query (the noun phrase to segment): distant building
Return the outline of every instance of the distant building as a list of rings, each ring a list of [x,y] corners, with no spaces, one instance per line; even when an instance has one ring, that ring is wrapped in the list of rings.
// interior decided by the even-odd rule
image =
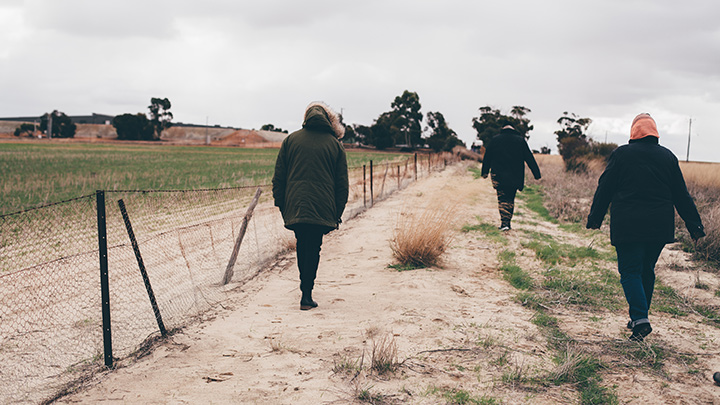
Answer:
[[[72,123],[79,124],[95,124],[108,125],[112,124],[114,116],[101,114],[92,113],[92,115],[76,116],[67,116],[71,119]],[[4,121],[27,122],[31,123],[36,122],[40,122],[42,116],[37,116],[33,117],[4,117],[0,118],[0,121]]]

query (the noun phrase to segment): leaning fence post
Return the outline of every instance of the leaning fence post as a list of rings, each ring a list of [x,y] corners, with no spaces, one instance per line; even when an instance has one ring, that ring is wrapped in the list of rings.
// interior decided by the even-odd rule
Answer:
[[[386,181],[387,175],[389,168],[389,163],[386,163],[386,168],[384,173],[383,178],[381,185],[381,189],[379,194],[380,198],[382,198],[384,191],[384,186]]]
[[[108,268],[107,241],[105,199],[105,194],[104,190],[96,190],[96,197],[97,218],[98,228],[99,258],[101,285],[101,300],[103,331],[104,353],[104,365],[109,368],[113,366],[112,343],[110,312],[110,302],[109,291]]]
[[[154,314],[160,331],[163,337],[167,336],[167,332],[163,322],[161,314],[153,292],[147,272],[142,258],[140,253],[139,246],[135,237],[129,217],[123,200],[121,198],[118,203],[135,255],[146,289],[151,305]]]
[[[242,225],[236,240],[232,253],[223,278],[221,282],[222,286],[228,284],[232,278],[234,271],[234,267],[240,247],[250,219],[256,206],[258,203],[261,192],[262,194],[262,190],[259,186],[255,195],[243,219]]]

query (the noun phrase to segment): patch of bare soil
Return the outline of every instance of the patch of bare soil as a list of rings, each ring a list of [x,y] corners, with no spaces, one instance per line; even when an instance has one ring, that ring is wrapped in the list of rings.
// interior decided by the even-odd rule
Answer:
[[[559,243],[582,247],[591,243],[608,252],[607,235],[576,234],[539,219],[520,203],[513,231],[503,234],[460,230],[465,225],[499,223],[495,194],[488,180],[475,179],[462,163],[413,184],[351,220],[325,238],[314,296],[320,307],[309,311],[299,311],[298,275],[293,254],[288,253],[239,290],[209,322],[189,326],[140,360],[126,360],[120,369],[102,374],[80,391],[57,401],[61,403],[237,403],[279,404],[400,403],[424,404],[447,403],[579,403],[583,384],[553,382],[549,375],[558,369],[558,349],[537,320],[538,311],[516,299],[519,291],[504,279],[499,252],[515,252],[515,263],[534,278],[538,287],[550,266],[538,258],[527,243],[551,238]],[[677,318],[667,313],[651,313],[654,331],[643,343],[628,343],[626,303],[617,308],[581,307],[561,302],[562,294],[542,310],[559,321],[557,327],[573,341],[574,350],[602,361],[600,386],[615,394],[620,403],[719,403],[720,387],[712,385],[712,372],[720,369],[717,346],[720,331],[696,313]],[[453,208],[454,239],[440,267],[402,271],[387,267],[395,263],[389,245],[399,214],[440,203]],[[695,288],[698,271],[693,271],[681,252],[665,249],[658,268],[658,278],[689,299],[718,300],[711,293]],[[595,266],[615,270],[613,261],[594,259],[575,265],[556,265],[561,271],[572,272]],[[719,281],[713,274],[701,273],[701,280],[716,287]],[[648,355],[637,361],[626,353],[637,351]]]

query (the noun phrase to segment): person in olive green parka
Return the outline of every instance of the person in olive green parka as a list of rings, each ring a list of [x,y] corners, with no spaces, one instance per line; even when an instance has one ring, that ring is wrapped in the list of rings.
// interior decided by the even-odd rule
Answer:
[[[317,303],[311,298],[317,271],[323,236],[338,227],[347,202],[349,187],[346,154],[340,140],[344,134],[344,128],[337,113],[324,103],[314,101],[306,109],[303,128],[291,134],[283,141],[277,158],[272,182],[274,202],[280,210],[286,227],[295,233],[297,244],[296,250],[302,296],[299,309],[306,310],[317,307]]]

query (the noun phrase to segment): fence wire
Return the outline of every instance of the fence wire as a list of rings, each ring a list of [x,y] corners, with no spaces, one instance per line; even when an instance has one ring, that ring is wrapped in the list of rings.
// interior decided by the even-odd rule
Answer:
[[[253,276],[278,254],[294,245],[293,233],[284,228],[280,214],[273,205],[270,186],[266,185],[223,189],[166,191],[152,190],[105,191],[108,266],[113,357],[124,358],[138,350],[147,339],[158,334],[158,326],[118,202],[123,201],[165,328],[169,330],[187,325],[227,298],[233,289]],[[36,209],[0,216],[0,403],[43,403],[103,367],[103,330],[100,285],[97,209],[95,194]],[[344,220],[351,218],[401,188],[439,168],[444,167],[452,156],[423,155],[416,164],[412,159],[373,166],[355,167],[349,169],[350,193]],[[221,285],[245,213],[258,186],[264,191],[251,219],[234,266],[232,283]]]

